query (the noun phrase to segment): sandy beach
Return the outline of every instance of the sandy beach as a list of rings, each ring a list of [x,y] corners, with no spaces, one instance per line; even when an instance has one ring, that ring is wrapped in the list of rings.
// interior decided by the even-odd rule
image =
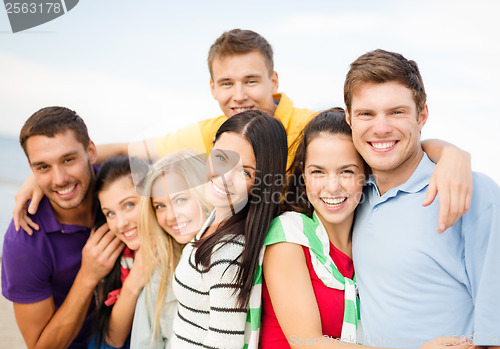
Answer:
[[[25,344],[21,334],[17,326],[13,310],[12,303],[6,299],[2,296],[0,296],[0,339],[0,349],[23,349],[27,348]],[[1,260],[0,263],[1,266]]]

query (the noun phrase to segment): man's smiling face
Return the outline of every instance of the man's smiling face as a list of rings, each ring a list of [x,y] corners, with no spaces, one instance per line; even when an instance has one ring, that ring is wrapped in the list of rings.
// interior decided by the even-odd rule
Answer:
[[[210,84],[213,97],[217,100],[224,114],[229,117],[244,111],[252,109],[256,109],[267,113],[272,116],[276,108],[273,98],[273,94],[277,93],[278,87],[278,77],[276,72],[269,72],[263,55],[257,51],[247,53],[215,58],[212,65],[213,77],[210,81]]]

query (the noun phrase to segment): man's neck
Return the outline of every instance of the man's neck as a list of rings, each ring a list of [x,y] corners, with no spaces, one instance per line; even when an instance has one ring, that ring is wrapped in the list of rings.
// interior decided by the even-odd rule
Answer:
[[[64,224],[84,226],[89,228],[94,225],[96,204],[94,199],[94,195],[89,194],[87,198],[77,207],[72,209],[64,209],[52,203],[50,203],[56,217],[59,223]]]
[[[411,176],[417,168],[424,154],[421,148],[415,154],[401,164],[395,169],[387,171],[382,171],[374,170],[372,171],[374,179],[378,189],[381,196],[391,189],[400,185],[406,182]]]

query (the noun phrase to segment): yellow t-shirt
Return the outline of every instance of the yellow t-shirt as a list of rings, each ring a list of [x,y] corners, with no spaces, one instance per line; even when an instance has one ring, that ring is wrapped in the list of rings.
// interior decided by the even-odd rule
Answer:
[[[212,142],[217,130],[228,118],[224,115],[211,119],[207,119],[183,128],[174,133],[168,134],[160,138],[156,142],[156,151],[159,156],[163,156],[169,153],[185,148],[190,148],[201,153],[208,153],[212,146]],[[279,100],[274,116],[280,120],[286,129],[289,150],[288,159],[288,167],[291,163],[295,155],[296,146],[294,146],[294,142],[307,124],[317,113],[307,109],[294,108],[292,101],[283,93],[272,96],[274,100]]]

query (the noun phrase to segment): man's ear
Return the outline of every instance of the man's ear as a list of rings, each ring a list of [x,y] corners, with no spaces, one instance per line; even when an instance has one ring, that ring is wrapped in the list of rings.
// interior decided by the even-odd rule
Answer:
[[[215,86],[212,78],[210,78],[210,87],[213,98],[217,100],[215,93]]]
[[[346,117],[346,121],[348,125],[352,128],[351,122],[351,118],[349,113],[347,109],[347,107],[345,113]]]
[[[420,112],[418,116],[418,120],[417,120],[419,128],[419,131],[421,131],[427,121],[429,112],[428,111],[428,107],[426,103],[425,105]]]
[[[97,159],[97,150],[95,145],[93,141],[91,140],[90,140],[88,145],[87,150],[88,157],[90,164],[94,165],[96,163]]]
[[[271,74],[272,92],[273,95],[278,93],[279,83],[278,75],[276,71],[272,71],[274,72]]]

